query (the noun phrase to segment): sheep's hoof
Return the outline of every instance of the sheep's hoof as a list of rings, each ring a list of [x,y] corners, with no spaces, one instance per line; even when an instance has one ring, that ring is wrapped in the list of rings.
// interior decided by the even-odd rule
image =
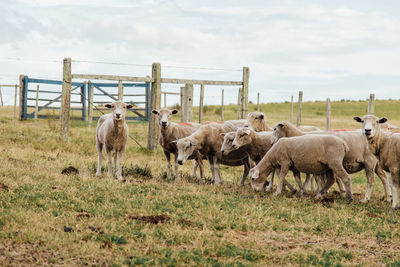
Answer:
[[[96,172],[96,176],[101,176],[101,172]]]
[[[277,192],[277,190],[274,194],[275,197],[280,196],[280,193]]]
[[[242,182],[238,185],[240,186],[244,186],[245,185],[244,181],[242,184]]]
[[[268,187],[270,186],[266,187],[265,192],[272,192],[273,191],[273,187]]]
[[[320,193],[318,193],[315,197],[315,199],[320,200],[324,199],[323,198],[322,194]]]
[[[346,200],[347,204],[349,204],[353,201],[352,197],[348,197]]]
[[[359,201],[362,203],[367,203],[368,201],[368,199],[364,198]]]

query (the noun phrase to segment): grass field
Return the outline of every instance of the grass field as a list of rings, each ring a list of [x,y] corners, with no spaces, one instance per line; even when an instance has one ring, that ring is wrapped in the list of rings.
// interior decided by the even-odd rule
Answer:
[[[358,203],[365,192],[366,185],[365,174],[361,172],[352,176],[354,199],[353,204],[346,204],[344,199],[335,194],[336,184],[331,190],[332,202],[321,203],[307,197],[302,199],[292,196],[273,197],[269,194],[253,192],[247,182],[245,188],[238,185],[243,167],[221,167],[224,185],[218,187],[207,184],[203,185],[189,178],[192,166],[191,161],[180,168],[182,179],[178,182],[165,180],[165,161],[160,148],[155,153],[145,150],[129,139],[124,164],[125,184],[104,176],[96,178],[95,171],[97,155],[95,144],[95,125],[90,129],[80,121],[72,121],[70,142],[66,144],[59,140],[59,122],[51,119],[41,120],[36,126],[31,120],[20,122],[12,122],[12,107],[0,108],[0,265],[92,265],[96,266],[143,265],[161,265],[168,266],[191,265],[227,266],[272,265],[332,266],[349,265],[370,266],[383,265],[400,266],[400,212],[389,214],[390,205],[382,201],[383,189],[380,180],[376,179],[371,201],[367,204]],[[366,102],[347,102],[332,102],[332,128],[357,128],[361,127],[351,117],[365,114]],[[325,102],[308,102],[303,104],[303,124],[325,127]],[[375,109],[377,116],[386,116],[391,124],[400,125],[399,101],[376,101]],[[261,110],[266,114],[270,125],[289,118],[289,103],[262,104]],[[147,142],[147,123],[129,123],[130,133],[144,146]],[[218,107],[207,106],[205,120],[219,120]],[[63,175],[60,171],[69,166],[73,166],[79,170],[79,174]],[[225,119],[235,118],[235,106],[225,107]],[[210,178],[210,172],[206,163],[206,175]],[[250,112],[256,108],[250,105]]]

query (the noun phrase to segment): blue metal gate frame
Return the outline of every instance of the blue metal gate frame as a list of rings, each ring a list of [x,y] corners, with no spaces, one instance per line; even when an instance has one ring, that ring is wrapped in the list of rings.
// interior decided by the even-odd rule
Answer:
[[[94,96],[106,96],[111,99],[107,103],[117,101],[117,95],[108,93],[104,88],[118,88],[118,83],[111,83],[71,82],[71,95],[80,95],[80,101],[70,101],[74,104],[81,104],[81,107],[71,107],[71,110],[82,110],[82,120],[86,120],[87,114],[87,107],[92,104],[103,104],[107,102],[93,101],[95,103],[89,103],[89,98],[92,86],[102,93],[100,94],[94,94]],[[144,88],[146,91],[142,94],[123,94],[127,97],[140,96],[145,96],[145,101],[137,101],[139,102],[132,101],[126,102],[132,104],[145,104],[145,108],[135,108],[130,111],[137,116],[127,116],[126,120],[132,120],[149,121],[150,115],[150,82],[145,83],[123,83],[124,88],[131,88],[135,87]],[[24,76],[23,96],[24,100],[23,102],[22,115],[21,119],[24,120],[30,118],[34,118],[35,114],[35,111],[28,114],[28,108],[35,108],[35,105],[28,105],[28,100],[35,101],[36,99],[36,94],[35,97],[30,97],[29,92],[36,93],[36,91],[36,90],[29,89],[29,83],[43,84],[58,85],[62,86],[62,81],[31,78]],[[45,109],[52,109],[59,110],[61,107],[51,107],[50,105],[56,102],[61,102],[62,95],[62,91],[39,90],[39,93],[54,94],[58,94],[57,98],[49,99],[39,99],[39,101],[49,101],[45,104],[38,107],[38,111]],[[46,115],[38,115],[38,118],[46,118]],[[145,111],[145,116],[138,111]],[[93,117],[93,120],[97,120],[99,117]],[[79,88],[80,88],[80,92],[74,92]]]

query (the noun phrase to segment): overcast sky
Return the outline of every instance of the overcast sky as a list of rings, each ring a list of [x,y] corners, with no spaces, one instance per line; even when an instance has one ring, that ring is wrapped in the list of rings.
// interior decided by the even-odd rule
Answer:
[[[21,73],[34,77],[61,79],[62,68],[61,59],[68,56],[75,60],[87,60],[138,64],[147,66],[125,66],[72,62],[72,73],[108,74],[142,76],[152,74],[149,66],[153,61],[162,63],[162,77],[228,80],[241,80],[242,76],[240,69],[244,66],[250,67],[250,100],[255,101],[257,92],[261,92],[261,102],[272,102],[289,100],[291,95],[297,96],[298,89],[304,90],[304,100],[345,99],[366,99],[371,92],[376,94],[376,98],[400,98],[400,1],[373,1],[369,0],[351,1],[332,0],[226,1],[155,0],[151,1],[55,0],[1,0],[0,8],[0,83],[15,83]],[[218,104],[221,87],[206,87],[207,104]],[[237,98],[237,88],[226,88],[226,102],[235,102]],[[172,66],[187,67],[205,67],[226,69],[230,71],[171,68]],[[178,86],[164,86],[163,90],[178,91]],[[5,101],[11,102],[11,97],[4,88]],[[177,102],[177,98],[169,97],[168,102]],[[195,87],[195,102],[198,93]]]

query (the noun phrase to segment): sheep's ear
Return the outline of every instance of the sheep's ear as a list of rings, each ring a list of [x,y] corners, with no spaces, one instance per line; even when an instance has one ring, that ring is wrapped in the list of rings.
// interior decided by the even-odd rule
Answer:
[[[177,145],[178,140],[173,140],[175,141],[171,141],[170,144],[175,145]]]
[[[384,117],[379,120],[378,119],[378,123],[383,123],[387,122],[387,118]]]
[[[280,123],[277,125],[282,128],[284,127],[284,124]]]
[[[250,135],[251,132],[250,129],[245,129],[244,132],[245,134]]]
[[[196,146],[198,144],[194,143],[196,142],[190,141],[190,145],[192,146]]]
[[[263,114],[259,116],[259,119],[262,119],[260,120],[264,119],[264,114]]]
[[[156,115],[158,115],[160,113],[156,110],[152,110],[152,113]]]
[[[104,106],[109,109],[113,108],[112,107],[112,104],[105,104]]]
[[[133,105],[132,104],[128,104],[127,103],[126,108],[129,109],[133,108]]]
[[[357,116],[358,117],[353,117],[354,120],[360,123],[362,122],[362,119],[361,118]]]
[[[175,109],[171,111],[171,114],[177,114],[179,112],[177,111],[179,110]]]

